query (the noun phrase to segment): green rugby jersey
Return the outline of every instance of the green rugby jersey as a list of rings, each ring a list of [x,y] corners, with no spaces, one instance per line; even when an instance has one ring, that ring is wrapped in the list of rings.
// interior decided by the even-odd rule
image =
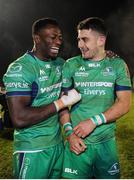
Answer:
[[[7,97],[12,96],[31,96],[31,107],[38,107],[49,104],[58,99],[60,93],[61,87],[61,73],[64,60],[58,57],[56,60],[44,61],[40,60],[36,57],[30,52],[28,52],[18,59],[9,65],[8,69],[3,78],[7,93]],[[58,144],[62,140],[60,128],[58,120],[58,114],[57,114],[39,123],[28,128],[20,129],[16,129],[14,133],[14,144],[15,150],[38,150],[42,149]]]
[[[100,61],[84,60],[81,56],[77,56],[68,60],[67,60],[63,67],[63,82],[62,87],[64,91],[69,89],[73,87],[80,92],[82,96],[82,100],[72,107],[71,112],[71,120],[74,127],[81,121],[88,119],[93,116],[104,112],[111,107],[114,103],[116,97],[115,92],[125,90],[131,90],[131,84],[129,74],[127,67],[125,63],[122,59],[118,58],[106,58]],[[111,123],[107,124],[104,124],[96,128],[90,135],[85,138],[85,143],[99,142],[105,140],[114,136],[115,123]]]

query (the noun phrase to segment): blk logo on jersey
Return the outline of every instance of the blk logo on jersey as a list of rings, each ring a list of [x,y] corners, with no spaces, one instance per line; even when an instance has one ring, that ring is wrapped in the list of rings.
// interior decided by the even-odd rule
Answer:
[[[78,173],[76,172],[78,171],[70,168],[65,168],[65,172],[67,173],[76,174],[77,176]]]
[[[90,67],[95,68],[100,67],[100,64],[98,63],[92,63],[87,65]]]

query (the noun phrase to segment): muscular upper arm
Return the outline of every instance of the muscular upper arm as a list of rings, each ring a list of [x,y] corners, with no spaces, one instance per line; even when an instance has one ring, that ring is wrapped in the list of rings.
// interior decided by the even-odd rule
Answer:
[[[15,128],[25,128],[36,124],[46,120],[50,117],[56,114],[57,112],[55,106],[53,102],[47,105],[43,105],[38,107],[32,107],[31,104],[31,97],[29,96],[16,96],[12,97],[8,97],[8,105],[12,120]]]
[[[132,94],[132,92],[130,91],[116,91],[116,93],[117,97],[116,102],[120,102],[123,108],[124,108],[124,112],[128,112],[131,106]]]
[[[131,98],[132,94],[131,91],[117,91],[116,93],[117,97],[115,102],[108,110],[104,112],[104,114],[107,120],[107,122],[111,122],[116,120],[118,119],[129,111],[131,106]]]
[[[104,114],[107,120],[107,122],[111,122],[114,121],[119,118],[125,114],[130,110],[131,104],[131,95],[132,95],[131,91],[117,91],[116,93],[117,97],[115,102],[108,110],[104,112]]]
[[[12,120],[14,125],[15,125],[19,124],[24,116],[26,108],[28,108],[29,104],[30,106],[31,101],[31,97],[29,96],[11,96],[13,97],[9,97],[7,98],[7,102],[9,109],[9,110],[11,117]]]

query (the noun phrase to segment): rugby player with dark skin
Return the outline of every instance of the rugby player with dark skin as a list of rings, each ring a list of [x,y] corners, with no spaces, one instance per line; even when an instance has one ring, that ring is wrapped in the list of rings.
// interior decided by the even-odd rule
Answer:
[[[52,116],[57,113],[57,110],[56,105],[57,103],[58,109],[58,111],[63,108],[65,107],[63,103],[60,98],[56,103],[52,103],[41,107],[34,107],[30,106],[32,98],[31,96],[11,96],[13,97],[8,97],[7,100],[8,105],[10,114],[12,118],[13,124],[15,128],[23,128],[31,126],[40,122],[44,120],[45,119],[46,120],[51,116]],[[57,56],[62,43],[62,33],[60,28],[58,25],[54,25],[50,23],[46,27],[42,28],[39,32],[35,34],[35,33],[32,34],[33,38],[34,45],[32,50],[33,54],[34,55],[41,60],[44,61],[52,60],[56,58]],[[76,93],[76,97],[77,96],[77,92],[72,93]],[[68,100],[66,99],[67,104]]]

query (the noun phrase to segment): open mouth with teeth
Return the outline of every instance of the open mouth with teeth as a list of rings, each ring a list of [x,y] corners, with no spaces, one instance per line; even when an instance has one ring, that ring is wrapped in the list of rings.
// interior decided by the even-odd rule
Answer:
[[[58,53],[59,52],[59,48],[57,47],[52,47],[51,50],[52,53]]]

